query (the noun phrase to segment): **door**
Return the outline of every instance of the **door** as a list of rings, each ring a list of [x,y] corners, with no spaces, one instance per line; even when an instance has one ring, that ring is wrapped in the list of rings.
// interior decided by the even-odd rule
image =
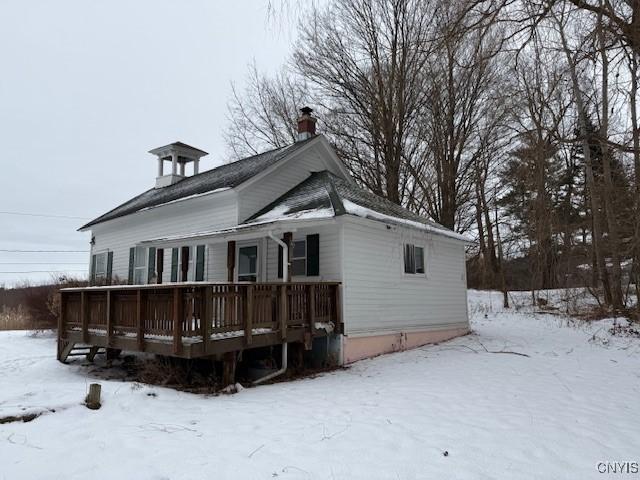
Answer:
[[[258,278],[258,245],[250,245],[248,246],[243,246],[238,248],[238,281],[245,281],[256,282]]]

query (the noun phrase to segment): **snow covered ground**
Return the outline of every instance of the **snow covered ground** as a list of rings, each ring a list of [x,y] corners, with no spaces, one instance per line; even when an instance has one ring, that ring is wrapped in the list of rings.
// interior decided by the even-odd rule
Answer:
[[[350,368],[315,378],[243,390],[239,394],[207,397],[120,381],[103,381],[103,408],[94,412],[81,405],[90,379],[80,362],[64,366],[55,360],[55,339],[51,336],[33,338],[22,332],[0,332],[0,417],[54,409],[30,422],[0,424],[0,479],[197,479],[230,478],[273,479],[579,479],[640,476],[598,473],[598,462],[640,462],[640,340],[609,335],[610,320],[573,325],[560,315],[535,314],[532,309],[502,312],[500,294],[469,291],[473,334],[441,344],[359,362]]]

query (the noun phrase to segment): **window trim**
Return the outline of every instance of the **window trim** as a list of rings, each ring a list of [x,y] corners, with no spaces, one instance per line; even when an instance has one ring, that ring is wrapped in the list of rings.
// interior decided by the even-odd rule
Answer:
[[[291,257],[291,276],[302,277],[307,277],[307,262],[308,254],[307,241],[306,237],[301,239],[295,240],[292,241],[291,250],[292,248]],[[293,265],[296,260],[304,260],[304,273],[294,273]],[[304,256],[295,256],[295,243],[300,243],[304,244]]]
[[[103,280],[107,278],[108,264],[108,256],[109,250],[105,250],[98,253],[94,253],[95,258],[93,275],[94,281],[99,279]],[[104,270],[100,275],[98,272],[98,258],[102,256],[104,257],[104,264],[103,262]]]
[[[261,282],[260,247],[258,243],[249,243],[247,244],[237,245],[236,250],[236,262],[235,275],[236,281],[251,281],[249,280],[240,280],[240,276],[252,276],[256,278],[255,282]],[[240,269],[240,250],[244,248],[256,247],[256,253],[255,272],[245,273],[241,274]]]
[[[133,279],[133,284],[142,285],[148,283],[148,256],[149,252],[147,247],[139,246],[135,246],[134,249]],[[138,252],[140,248],[142,252],[143,264],[139,266],[137,263],[138,259]],[[142,270],[143,274],[141,282],[136,282],[136,274],[138,270]]]
[[[402,243],[402,259],[401,266],[403,275],[409,276],[411,277],[422,276],[426,277],[426,248],[423,244],[406,243]],[[415,252],[416,247],[422,251],[422,272],[417,271],[415,259],[416,259]],[[407,271],[406,259],[406,251],[407,247],[411,247],[411,257],[413,261],[413,271]]]

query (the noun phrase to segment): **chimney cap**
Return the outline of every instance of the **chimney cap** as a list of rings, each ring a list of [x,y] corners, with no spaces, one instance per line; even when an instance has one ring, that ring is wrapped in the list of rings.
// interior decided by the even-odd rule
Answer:
[[[300,110],[303,115],[311,115],[313,111],[313,109],[307,106],[303,107]]]

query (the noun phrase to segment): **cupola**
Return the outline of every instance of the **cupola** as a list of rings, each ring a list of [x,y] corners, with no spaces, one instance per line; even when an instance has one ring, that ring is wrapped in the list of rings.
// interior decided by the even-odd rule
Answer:
[[[150,150],[149,153],[157,156],[158,166],[158,172],[156,180],[156,188],[162,188],[176,183],[187,177],[186,166],[187,162],[193,164],[192,174],[196,176],[199,172],[199,162],[201,157],[208,155],[208,153],[204,151],[180,142],[174,142],[174,143]],[[164,173],[164,162],[171,162],[171,171],[167,174]]]

